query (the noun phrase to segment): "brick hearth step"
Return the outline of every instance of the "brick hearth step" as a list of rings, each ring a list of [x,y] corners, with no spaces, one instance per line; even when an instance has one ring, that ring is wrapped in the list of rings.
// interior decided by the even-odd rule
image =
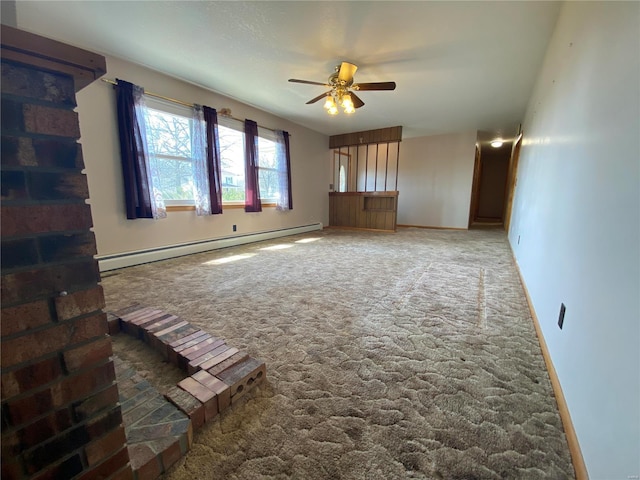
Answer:
[[[192,422],[188,416],[154,389],[149,383],[124,361],[114,355],[114,364],[119,390],[119,397],[132,470],[136,480],[153,480],[165,472],[187,452],[191,445],[193,436]]]
[[[174,315],[156,308],[133,305],[117,312],[109,314],[110,332],[124,331],[142,340],[160,353],[168,360],[191,375],[204,370],[215,376],[222,375],[221,380],[229,385],[234,392],[241,386],[238,393],[244,393],[253,388],[255,382],[260,383],[266,373],[264,362],[251,358],[251,362],[243,364],[242,379],[225,372],[231,370],[246,361],[249,357],[237,349],[226,344],[225,340],[214,336]]]
[[[151,307],[133,305],[108,315],[109,331],[112,335],[123,331],[143,341],[162,354],[164,358],[185,371],[189,375],[172,388],[162,397],[144,380],[119,359],[115,359],[122,409],[132,466],[138,480],[155,479],[187,452],[191,444],[193,432],[233,405],[241,398],[264,380],[266,376],[266,364],[226,344],[225,340],[216,337],[183,320],[176,316]]]

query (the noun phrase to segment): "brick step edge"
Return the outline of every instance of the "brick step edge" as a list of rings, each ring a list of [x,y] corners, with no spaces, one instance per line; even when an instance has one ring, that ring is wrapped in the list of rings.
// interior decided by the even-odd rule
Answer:
[[[192,425],[188,433],[177,435],[172,435],[143,442],[127,443],[131,465],[134,476],[134,480],[154,480],[161,477],[164,474],[184,456],[190,450],[193,440]]]
[[[264,362],[255,358],[241,355],[237,357],[237,363],[229,363],[227,367],[214,375],[203,369],[184,379],[166,393],[165,397],[191,419],[194,432],[235,404],[245,395],[263,382],[266,377],[266,366]]]
[[[107,313],[110,334],[125,332],[143,341],[176,366],[186,371],[189,376],[167,391],[165,398],[173,404],[191,419],[193,431],[197,430],[236,403],[249,392],[262,383],[266,377],[266,366],[263,361],[253,358],[233,347],[228,346],[224,340],[215,337],[178,317],[155,308],[135,304],[117,311]]]
[[[138,410],[146,399],[154,400],[157,398],[166,402],[165,405],[175,406],[162,395],[142,377],[136,374],[134,369],[125,361],[114,354],[114,363],[119,392],[119,401],[122,408],[124,427],[132,472],[134,480],[155,480],[165,473],[190,450],[193,440],[193,424],[191,419],[175,419],[168,421],[169,416],[174,417],[160,402],[149,409],[142,411],[130,418],[130,414]],[[164,414],[155,421],[139,425],[139,421],[143,421],[156,412],[164,409]],[[132,441],[130,435],[136,429],[145,429],[144,439]],[[139,398],[145,394],[145,399]],[[166,434],[168,429],[170,433]]]
[[[178,317],[155,308],[135,304],[114,312],[107,312],[107,318],[110,334],[116,334],[123,331],[145,342],[152,348],[157,351],[167,360],[191,375],[201,370],[207,370],[225,361],[236,354],[238,350],[226,344],[223,339],[217,338]]]

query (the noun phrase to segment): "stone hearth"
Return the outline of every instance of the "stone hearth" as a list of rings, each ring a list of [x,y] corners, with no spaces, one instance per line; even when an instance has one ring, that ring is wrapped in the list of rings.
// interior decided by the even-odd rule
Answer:
[[[144,378],[136,373],[124,360],[114,357],[125,432],[134,477],[139,480],[152,480],[164,473],[184,455],[191,446],[194,432],[232,406],[241,398],[264,380],[267,371],[264,362],[253,358],[175,315],[163,312],[158,309],[135,305],[108,315],[109,331],[112,335],[124,332],[140,340],[161,354],[165,360],[184,370],[186,376],[163,396]]]

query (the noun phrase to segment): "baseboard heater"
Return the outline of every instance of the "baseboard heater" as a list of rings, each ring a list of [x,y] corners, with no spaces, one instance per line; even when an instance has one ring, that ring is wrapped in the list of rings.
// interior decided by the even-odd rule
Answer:
[[[103,272],[151,262],[197,253],[267,240],[319,230],[323,228],[322,222],[290,228],[281,229],[213,239],[161,247],[157,248],[111,255],[96,256],[100,271]]]

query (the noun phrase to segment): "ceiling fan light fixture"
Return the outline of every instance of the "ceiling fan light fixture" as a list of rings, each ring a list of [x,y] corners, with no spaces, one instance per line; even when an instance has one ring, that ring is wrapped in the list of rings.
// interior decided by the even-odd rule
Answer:
[[[370,91],[381,90],[395,90],[396,86],[395,82],[382,82],[354,83],[354,75],[358,67],[348,62],[342,62],[329,77],[326,83],[297,79],[288,79],[289,82],[323,86],[331,88],[330,90],[311,99],[305,104],[313,104],[325,98],[324,109],[331,115],[337,115],[339,106],[347,114],[351,114],[365,105],[364,103],[355,92],[362,90]]]
[[[345,113],[347,114],[351,114],[355,112],[355,108],[352,99],[351,95],[347,93],[347,94],[343,95],[342,98],[341,105],[343,108]]]
[[[324,108],[328,111],[332,109],[332,108],[336,108],[336,112],[337,114],[337,110],[335,102],[332,95],[328,94],[326,97],[326,99],[324,104]]]

